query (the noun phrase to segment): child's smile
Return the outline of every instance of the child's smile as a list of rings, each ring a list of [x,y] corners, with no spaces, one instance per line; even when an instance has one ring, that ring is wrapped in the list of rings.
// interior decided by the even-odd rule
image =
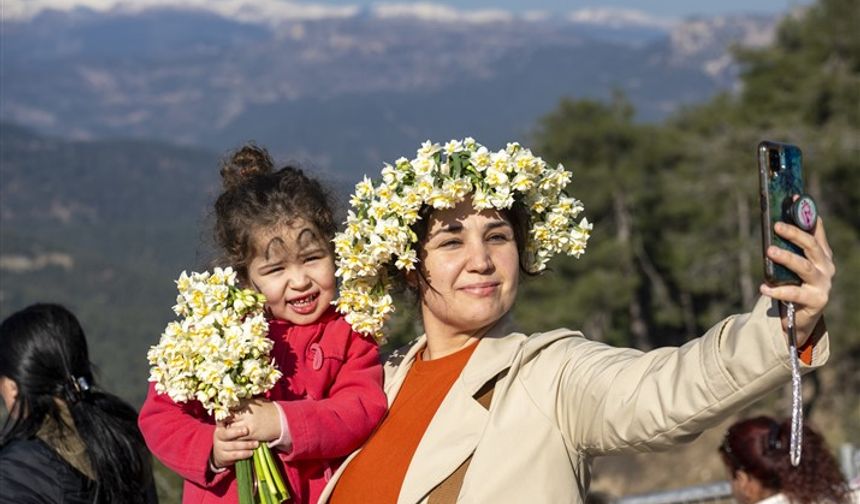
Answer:
[[[290,307],[299,314],[305,315],[313,312],[318,304],[317,301],[319,298],[319,293],[315,293],[290,300],[287,302]]]

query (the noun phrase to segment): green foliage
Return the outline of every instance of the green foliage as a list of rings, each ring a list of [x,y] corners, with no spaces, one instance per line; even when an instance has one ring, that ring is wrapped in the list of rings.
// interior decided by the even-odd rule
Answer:
[[[762,139],[792,142],[802,147],[808,190],[819,202],[838,270],[826,316],[836,361],[825,372],[836,374],[835,382],[852,386],[828,392],[840,398],[831,402],[846,431],[858,435],[858,398],[844,392],[860,386],[854,372],[860,351],[860,311],[851,305],[860,292],[860,211],[860,51],[860,33],[854,25],[860,17],[860,3],[852,0],[822,0],[801,15],[784,20],[772,47],[737,52],[742,66],[742,89],[738,95],[721,95],[709,102],[683,111],[659,126],[633,124],[629,107],[618,95],[610,104],[587,101],[565,101],[542,122],[537,136],[538,152],[575,170],[570,192],[582,200],[596,227],[587,253],[580,261],[562,259],[550,264],[555,271],[523,286],[528,301],[517,306],[518,319],[531,331],[564,325],[584,329],[587,336],[643,347],[676,344],[698,334],[725,315],[750,308],[762,276],[756,145]]]
[[[183,481],[181,477],[166,467],[156,459],[153,459],[153,474],[157,492],[159,503],[166,504],[173,504],[182,502],[182,486]]]

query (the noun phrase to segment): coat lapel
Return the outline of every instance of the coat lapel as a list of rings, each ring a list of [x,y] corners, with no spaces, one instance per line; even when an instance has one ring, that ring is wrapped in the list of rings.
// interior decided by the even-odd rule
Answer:
[[[489,419],[489,413],[474,397],[484,384],[509,367],[519,347],[526,337],[520,334],[508,334],[511,328],[510,317],[506,316],[484,336],[461,374],[443,400],[423,436],[406,473],[397,504],[410,504],[419,502],[434,488],[458,468],[474,451]],[[391,389],[386,391],[392,402],[406,374],[398,369],[392,377]],[[423,348],[423,344],[413,346],[412,350]],[[409,355],[403,363],[412,363]],[[410,353],[413,358],[417,351]]]
[[[384,391],[387,397],[389,409],[391,407],[414,361],[417,354],[425,348],[426,342],[426,336],[422,335],[411,344],[404,352],[399,349],[394,351],[386,360],[384,368]]]

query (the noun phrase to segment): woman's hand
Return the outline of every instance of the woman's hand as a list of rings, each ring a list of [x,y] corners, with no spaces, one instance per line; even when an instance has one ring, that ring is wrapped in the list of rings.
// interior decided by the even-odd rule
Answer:
[[[240,427],[220,421],[216,423],[216,427],[213,436],[212,463],[214,467],[218,469],[232,465],[237,461],[249,458],[253,455],[253,451],[259,444],[257,441],[245,439],[248,435],[248,431],[246,427]]]
[[[802,285],[770,286],[762,284],[759,291],[763,294],[784,302],[794,302],[796,309],[796,332],[798,345],[803,345],[812,334],[821,317],[828,300],[835,271],[835,267],[832,257],[832,251],[827,240],[822,218],[818,218],[814,234],[810,234],[793,225],[781,222],[776,224],[774,229],[777,234],[785,239],[794,243],[803,249],[805,257],[770,245],[767,251],[767,256],[776,263],[783,265],[797,274],[802,281]],[[783,313],[782,317],[783,329],[787,331],[787,318]]]
[[[269,400],[261,399],[253,399],[242,401],[241,406],[233,414],[231,418],[231,426],[242,428],[247,431],[247,438],[258,441],[265,442],[276,440],[281,436],[280,413],[278,406]]]

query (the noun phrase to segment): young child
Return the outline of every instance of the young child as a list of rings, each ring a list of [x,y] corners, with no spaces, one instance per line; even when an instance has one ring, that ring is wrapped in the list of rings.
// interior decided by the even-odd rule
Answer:
[[[250,457],[258,442],[267,442],[281,462],[293,504],[315,503],[324,486],[343,458],[361,445],[382,418],[388,406],[381,387],[382,375],[376,342],[353,331],[331,305],[336,293],[332,240],[336,229],[327,196],[318,182],[289,166],[275,171],[267,151],[247,144],[221,166],[224,189],[215,204],[215,236],[224,253],[226,262],[234,267],[243,283],[266,295],[270,337],[274,342],[272,355],[284,377],[262,398],[247,401],[242,409],[224,422],[215,423],[198,402],[176,404],[166,395],[158,395],[151,384],[138,421],[149,448],[159,460],[184,478],[183,503],[238,503],[234,462]]]

